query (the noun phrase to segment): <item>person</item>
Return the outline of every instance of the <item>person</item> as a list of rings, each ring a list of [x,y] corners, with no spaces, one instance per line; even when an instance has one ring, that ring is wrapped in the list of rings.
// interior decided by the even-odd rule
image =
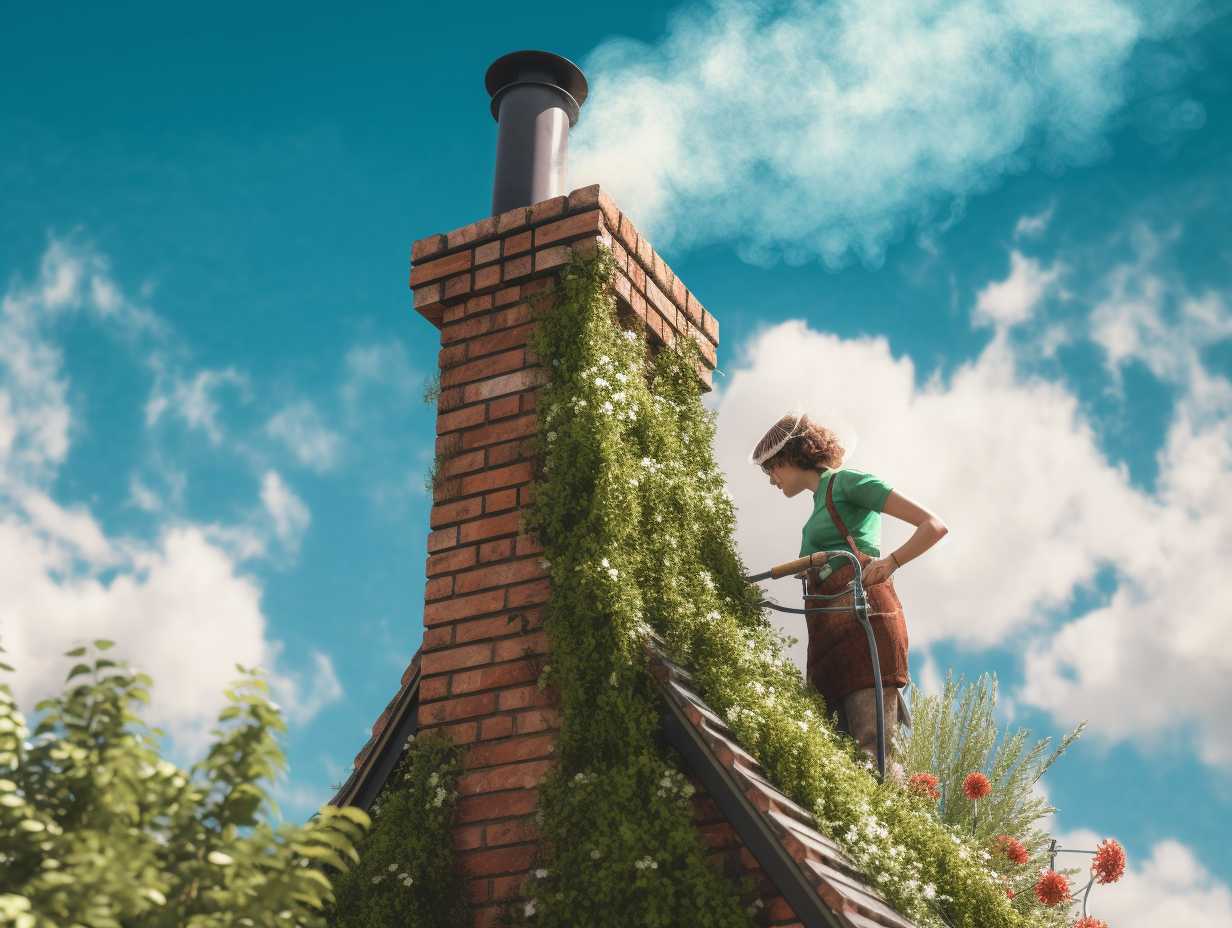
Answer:
[[[780,418],[755,446],[749,460],[760,466],[772,485],[791,498],[808,489],[814,496],[812,511],[803,528],[800,556],[839,549],[851,550],[860,562],[880,664],[886,737],[887,770],[899,713],[899,689],[908,683],[908,636],[903,609],[890,578],[899,569],[931,548],[948,531],[941,519],[872,474],[841,466],[846,452],[835,433],[813,421],[805,413],[789,413]],[[805,616],[808,635],[806,678],[822,695],[830,711],[838,714],[839,729],[848,733],[872,758],[876,759],[876,692],[866,634],[851,612],[825,612]],[[837,556],[806,573],[807,594],[836,594],[849,586],[855,570],[849,558]],[[904,520],[916,528],[908,540],[886,556],[881,555],[881,513]],[[851,592],[832,600],[809,600],[807,605],[850,606]]]

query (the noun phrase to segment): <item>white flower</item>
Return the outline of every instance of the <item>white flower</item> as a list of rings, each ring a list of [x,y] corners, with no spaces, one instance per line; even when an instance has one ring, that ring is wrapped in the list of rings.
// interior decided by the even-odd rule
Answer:
[[[605,387],[609,386],[609,382],[605,378],[601,377],[595,377],[594,382],[595,386],[600,387]]]
[[[524,914],[528,917],[535,915],[536,911],[536,902],[533,898],[525,904],[524,910]]]
[[[601,355],[598,359],[598,363],[602,365],[610,365],[612,360],[606,355]]]
[[[610,564],[607,558],[602,558],[600,562],[600,566],[606,569],[610,567]]]
[[[601,856],[599,850],[593,848],[590,853],[590,858],[593,860],[597,860]]]
[[[608,571],[609,575],[613,581],[617,580],[619,575],[619,571],[615,568],[609,568]]]
[[[609,683],[612,687],[617,685],[617,675],[616,671],[612,671],[609,678]]]
[[[549,874],[548,869],[540,868],[535,870],[534,874],[537,879],[545,879]]]
[[[612,399],[617,402],[622,402],[626,398],[626,394],[623,391],[619,391],[613,394]]]
[[[554,430],[550,430],[547,434],[547,441],[552,442],[556,440],[557,434]]]
[[[623,384],[627,382],[628,378],[626,374],[622,372],[618,372],[614,375],[616,380]]]
[[[207,861],[218,866],[228,866],[235,862],[231,856],[219,851],[211,851],[207,856]]]
[[[936,888],[934,884],[926,883],[922,889],[922,895],[927,899],[934,899],[936,896]]]
[[[386,869],[390,872],[394,872],[397,868],[397,864],[392,862]]]
[[[628,341],[633,342],[637,341],[638,337],[637,333],[631,330],[624,330],[622,334]]]
[[[610,413],[614,411],[614,407],[611,401],[604,401],[602,406],[602,410],[606,413]]]

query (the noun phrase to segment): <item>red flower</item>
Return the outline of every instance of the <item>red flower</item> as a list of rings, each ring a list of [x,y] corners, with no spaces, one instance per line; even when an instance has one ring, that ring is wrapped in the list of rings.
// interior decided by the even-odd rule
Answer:
[[[991,791],[991,785],[985,775],[978,771],[973,771],[966,776],[963,782],[963,791],[970,800],[978,800],[988,795]]]
[[[1045,870],[1041,875],[1034,888],[1037,897],[1042,904],[1049,906],[1053,906],[1070,899],[1070,884],[1065,876],[1053,870]]]
[[[1002,835],[996,837],[996,842],[1003,850],[1010,861],[1019,865],[1027,863],[1029,856],[1025,846],[1018,840],[1008,835]]]
[[[1075,921],[1072,928],[1109,928],[1108,923],[1092,916],[1084,916]]]
[[[1006,887],[1006,892],[1007,898],[1012,900],[1016,895],[1014,890],[1010,887]]]
[[[1121,878],[1124,872],[1126,864],[1126,853],[1120,844],[1114,839],[1106,839],[1098,844],[1091,868],[1097,882],[1103,884],[1115,882]]]
[[[939,780],[935,775],[928,773],[917,773],[908,779],[908,788],[912,793],[929,798],[935,801],[940,799],[940,793],[938,789]]]

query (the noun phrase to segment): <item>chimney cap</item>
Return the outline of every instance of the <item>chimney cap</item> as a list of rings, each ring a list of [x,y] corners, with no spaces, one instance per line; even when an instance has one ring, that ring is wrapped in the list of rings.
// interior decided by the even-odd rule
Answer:
[[[499,101],[503,91],[513,84],[528,82],[549,84],[568,94],[579,109],[588,96],[588,83],[581,69],[571,61],[557,54],[540,50],[523,50],[504,55],[490,65],[485,75],[485,87],[492,98],[491,109],[493,117],[499,121]],[[571,116],[571,123],[576,117],[576,110]]]

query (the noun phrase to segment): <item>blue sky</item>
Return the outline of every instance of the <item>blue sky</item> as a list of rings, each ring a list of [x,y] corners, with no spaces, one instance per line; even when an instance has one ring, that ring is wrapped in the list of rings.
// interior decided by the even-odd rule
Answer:
[[[1219,828],[1232,818],[1226,559],[1232,552],[1232,279],[1226,213],[1232,169],[1232,21],[1211,6],[1176,6],[1167,14],[1123,0],[1015,4],[886,3],[580,7],[575,4],[449,8],[222,4],[192,16],[150,4],[9,12],[0,42],[0,590],[0,632],[21,669],[18,692],[31,698],[59,676],[54,656],[80,637],[113,636],[157,680],[158,713],[186,757],[198,745],[236,660],[268,666],[290,717],[291,778],[280,790],[289,815],[306,815],[342,777],[419,641],[434,412],[420,398],[436,362],[437,332],[410,310],[405,271],[411,241],[482,218],[489,208],[495,137],[481,78],[490,61],[514,48],[546,47],[582,64],[593,90],[572,141],[571,187],[601,181],[721,323],[718,449],[741,513],[740,545],[751,567],[793,554],[805,504],[781,501],[743,459],[770,411],[799,402],[848,431],[851,465],[874,471],[945,518],[951,536],[897,578],[911,622],[914,670],[928,685],[947,669],[998,672],[1008,719],[1044,735],[1089,718],[1090,730],[1046,782],[1066,836],[1117,835],[1131,852],[1131,878],[1098,901],[1125,926],[1203,912],[1203,924],[1232,924],[1232,871]],[[1150,908],[1159,883],[1170,885],[1174,909]]]

